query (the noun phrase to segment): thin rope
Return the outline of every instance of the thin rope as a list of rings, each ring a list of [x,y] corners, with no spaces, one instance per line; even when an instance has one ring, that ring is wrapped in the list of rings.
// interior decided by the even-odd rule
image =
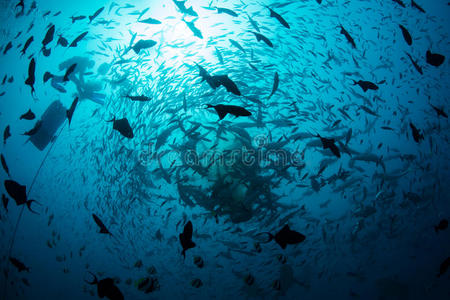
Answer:
[[[29,189],[27,193],[27,198],[28,198],[39,174],[51,151],[56,143],[57,140],[65,127],[67,123],[67,119],[57,136],[55,140],[50,147],[42,161],[34,177]],[[8,258],[7,256],[8,261],[11,255],[12,251],[15,241],[16,235],[18,228],[20,222],[25,208],[25,204],[24,206],[23,204],[17,220],[13,234],[8,252]],[[3,294],[3,299],[6,300],[8,276],[9,274],[9,263],[7,263],[6,270],[6,274],[4,283]]]

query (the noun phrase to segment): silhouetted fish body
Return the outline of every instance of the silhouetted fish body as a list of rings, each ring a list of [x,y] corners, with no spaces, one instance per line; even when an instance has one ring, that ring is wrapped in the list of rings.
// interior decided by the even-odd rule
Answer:
[[[207,108],[214,108],[216,111],[218,115],[220,120],[222,120],[227,114],[231,114],[235,116],[235,117],[244,116],[250,116],[251,112],[242,107],[233,105],[223,105],[221,104],[217,105],[213,105],[207,104]]]

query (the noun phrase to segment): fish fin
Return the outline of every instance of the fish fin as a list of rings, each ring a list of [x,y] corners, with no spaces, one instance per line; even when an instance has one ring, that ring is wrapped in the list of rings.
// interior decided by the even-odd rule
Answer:
[[[41,205],[40,203],[35,200],[29,200],[25,202],[27,203],[26,204],[30,212],[34,213],[35,214],[39,215],[39,213],[38,213],[31,208],[31,204],[34,202],[36,202],[36,204]]]
[[[115,115],[112,120],[105,121],[108,122],[114,122],[116,120]]]

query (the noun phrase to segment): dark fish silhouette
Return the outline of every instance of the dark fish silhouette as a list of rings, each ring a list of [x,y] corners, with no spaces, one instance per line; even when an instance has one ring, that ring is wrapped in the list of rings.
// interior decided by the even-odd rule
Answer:
[[[79,98],[77,96],[73,101],[70,108],[66,111],[66,115],[68,119],[69,125],[70,127],[71,120]]]
[[[413,0],[411,2],[411,6],[414,8],[418,9],[420,12],[425,13],[425,10],[420,6]]]
[[[45,83],[50,79],[54,77],[54,75],[49,72],[45,72],[43,78],[43,82]]]
[[[35,79],[35,70],[36,64],[34,58],[32,58],[29,64],[28,71],[28,77],[25,82],[25,84],[30,86],[31,88],[31,94],[33,95],[35,91],[34,87]]]
[[[90,282],[85,280],[86,283],[93,285],[97,285],[97,289],[98,295],[101,299],[105,297],[111,300],[123,300],[124,298],[123,294],[122,293],[119,288],[115,285],[114,280],[111,278],[105,278],[99,281],[95,275],[91,272],[88,272],[95,278]]]
[[[81,33],[77,38],[76,37],[69,46],[69,48],[72,47],[76,47],[79,41],[80,42],[88,33],[88,31]]]
[[[152,18],[148,18],[146,19],[137,21],[140,23],[151,24],[160,24],[162,23],[158,20]]]
[[[9,199],[5,194],[2,194],[2,202],[4,209],[5,207],[6,212],[8,212],[8,208],[6,207],[8,207]]]
[[[234,46],[236,47],[244,53],[245,53],[245,49],[236,41],[232,39],[229,39],[230,43]]]
[[[145,96],[146,95],[134,96],[126,95],[125,97],[133,101],[140,101],[142,102],[149,101],[153,98],[149,97]]]
[[[409,58],[411,61],[415,69],[422,75],[423,75],[423,71],[422,68],[418,65],[416,61],[414,60],[413,59],[410,54],[406,53]]]
[[[345,28],[341,25],[338,25],[342,28],[341,29],[340,33],[344,35],[349,43],[351,44],[353,48],[356,48],[356,44],[355,44],[354,40]]]
[[[68,46],[68,42],[67,39],[66,39],[61,35],[60,34],[57,42],[57,45],[61,45],[62,47],[66,47]]]
[[[10,177],[11,177],[9,171],[9,169],[6,163],[6,161],[3,155],[3,154],[0,155],[1,161],[1,163],[3,168],[8,175]]]
[[[242,107],[233,105],[224,105],[220,104],[216,105],[206,104],[207,108],[214,108],[216,111],[218,115],[220,120],[221,120],[228,114],[234,115],[235,117],[244,116],[250,116],[251,112]]]
[[[437,226],[434,227],[436,233],[439,233],[437,232],[442,231],[448,228],[448,220],[446,219],[442,219]]]
[[[86,16],[71,16],[72,24],[76,22],[77,21],[82,20],[86,18]]]
[[[55,31],[55,25],[51,25],[46,34],[42,42],[42,51],[44,55],[45,56],[49,56],[51,52],[51,50],[46,48],[49,43],[53,40]]]
[[[113,129],[118,131],[120,133],[125,137],[129,138],[133,138],[134,136],[132,129],[127,119],[125,118],[124,118],[117,120],[116,120],[114,116],[113,120],[107,121],[108,122],[113,122]]]
[[[42,121],[40,120],[36,122],[34,127],[30,130],[24,133],[23,135],[26,135],[31,136],[37,133],[41,127],[42,123]]]
[[[201,32],[195,25],[194,21],[188,22],[188,21],[183,20],[190,30],[193,32],[194,36],[195,36],[201,39],[203,38],[203,36]]]
[[[289,245],[298,244],[304,241],[306,237],[302,234],[298,232],[291,230],[288,224],[286,224],[279,232],[274,235],[268,232],[264,232],[259,234],[267,234],[269,237],[267,241],[263,241],[263,243],[267,243],[273,240],[278,244],[279,244],[282,249],[284,249]]]
[[[10,127],[11,126],[7,125],[4,130],[3,135],[3,140],[4,144],[6,144],[6,140],[11,136],[10,130]]]
[[[441,116],[445,118],[448,118],[448,115],[442,110],[444,109],[440,109],[436,107],[431,104],[430,104],[432,107],[436,112],[438,117]]]
[[[354,81],[354,85],[358,85],[362,88],[364,92],[368,92],[366,91],[370,89],[373,90],[378,90],[379,87],[376,84],[369,81],[366,81],[360,80],[358,81]]]
[[[238,96],[241,96],[241,92],[239,90],[237,86],[228,76],[229,75],[216,75],[211,77],[212,81],[214,82],[214,86],[218,87],[221,85],[225,87],[227,91],[232,93]]]
[[[21,51],[21,56],[23,56],[26,52],[26,51],[32,42],[33,42],[34,38],[32,35],[26,42],[24,46]]]
[[[24,263],[15,258],[10,256],[9,259],[9,260],[15,268],[16,267],[19,272],[25,271],[29,272],[30,271],[29,267],[26,267]]]
[[[438,275],[436,276],[439,277],[445,274],[450,266],[450,257],[448,257],[441,263],[440,268],[440,270]]]
[[[63,78],[63,82],[69,81],[69,77],[74,71],[77,65],[75,62],[74,64],[73,64],[67,69]]]
[[[4,55],[6,55],[8,51],[12,48],[12,42],[9,42],[6,46],[3,52]]]
[[[92,16],[89,16],[89,25],[104,9],[104,7],[99,8]]]
[[[37,214],[39,214],[31,209],[31,204],[35,201],[38,205],[39,203],[35,200],[28,200],[27,197],[26,190],[26,186],[21,185],[18,183],[12,180],[5,180],[4,183],[5,188],[10,197],[15,200],[16,204],[19,206],[25,204],[26,204],[30,212]]]
[[[275,18],[285,27],[289,29],[290,29],[290,27],[289,25],[283,17],[274,11],[270,8],[266,6],[269,9],[270,13],[270,17],[274,17]]]
[[[234,17],[236,17],[239,15],[233,11],[233,10],[225,8],[217,7],[216,6],[217,11],[219,14],[224,13]]]
[[[333,139],[324,138],[319,135],[316,136],[319,137],[322,143],[324,149],[330,149],[335,156],[339,158],[341,157],[340,152],[338,148],[335,144],[335,140]]]
[[[274,81],[272,91],[270,95],[269,94],[268,98],[269,100],[276,91],[277,91],[279,84],[279,76],[277,72],[275,72],[274,79]]]
[[[31,110],[30,108],[26,113],[20,116],[20,120],[24,119],[27,120],[31,120],[35,119],[35,115]]]
[[[95,222],[99,227],[100,228],[100,232],[98,232],[104,234],[108,234],[112,235],[103,223],[99,218],[99,217],[94,214],[92,214],[93,217]]]
[[[182,253],[183,257],[185,257],[185,253],[188,249],[193,248],[197,245],[192,241],[193,227],[191,221],[188,221],[184,227],[183,233],[179,234],[179,238],[182,248],[183,248]]]
[[[400,0],[392,0],[404,8],[406,7],[404,3]]]
[[[411,46],[412,44],[412,38],[410,34],[406,28],[404,26],[400,25],[399,26],[402,32],[403,37],[407,44]]]
[[[181,1],[173,0],[173,1],[180,11],[181,13],[189,15],[196,17],[199,15],[193,10],[192,6],[191,6],[188,8],[185,7],[185,2],[187,1]]]
[[[141,50],[150,48],[156,45],[157,43],[156,41],[150,40],[139,40],[132,48],[136,54],[140,54],[139,53]]]
[[[268,38],[261,34],[257,32],[249,31],[252,32],[254,34],[258,42],[262,40],[263,41],[268,45],[268,46],[273,48],[273,44],[272,43]]]
[[[410,122],[410,127],[412,131],[412,133],[414,140],[418,143],[422,140],[424,139],[424,135],[422,134],[420,134],[419,130],[416,128],[414,124]]]
[[[431,53],[431,51],[429,50],[427,50],[426,55],[426,59],[427,63],[433,66],[438,67],[443,64],[443,63],[445,60],[445,56],[442,55],[437,53]]]

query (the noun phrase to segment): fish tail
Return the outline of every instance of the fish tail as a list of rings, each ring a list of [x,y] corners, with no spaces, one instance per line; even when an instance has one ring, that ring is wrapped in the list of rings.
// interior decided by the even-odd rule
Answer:
[[[210,104],[206,104],[206,108],[214,108],[214,106]]]
[[[116,118],[115,117],[114,115],[113,119],[106,121],[107,122],[114,122]]]

